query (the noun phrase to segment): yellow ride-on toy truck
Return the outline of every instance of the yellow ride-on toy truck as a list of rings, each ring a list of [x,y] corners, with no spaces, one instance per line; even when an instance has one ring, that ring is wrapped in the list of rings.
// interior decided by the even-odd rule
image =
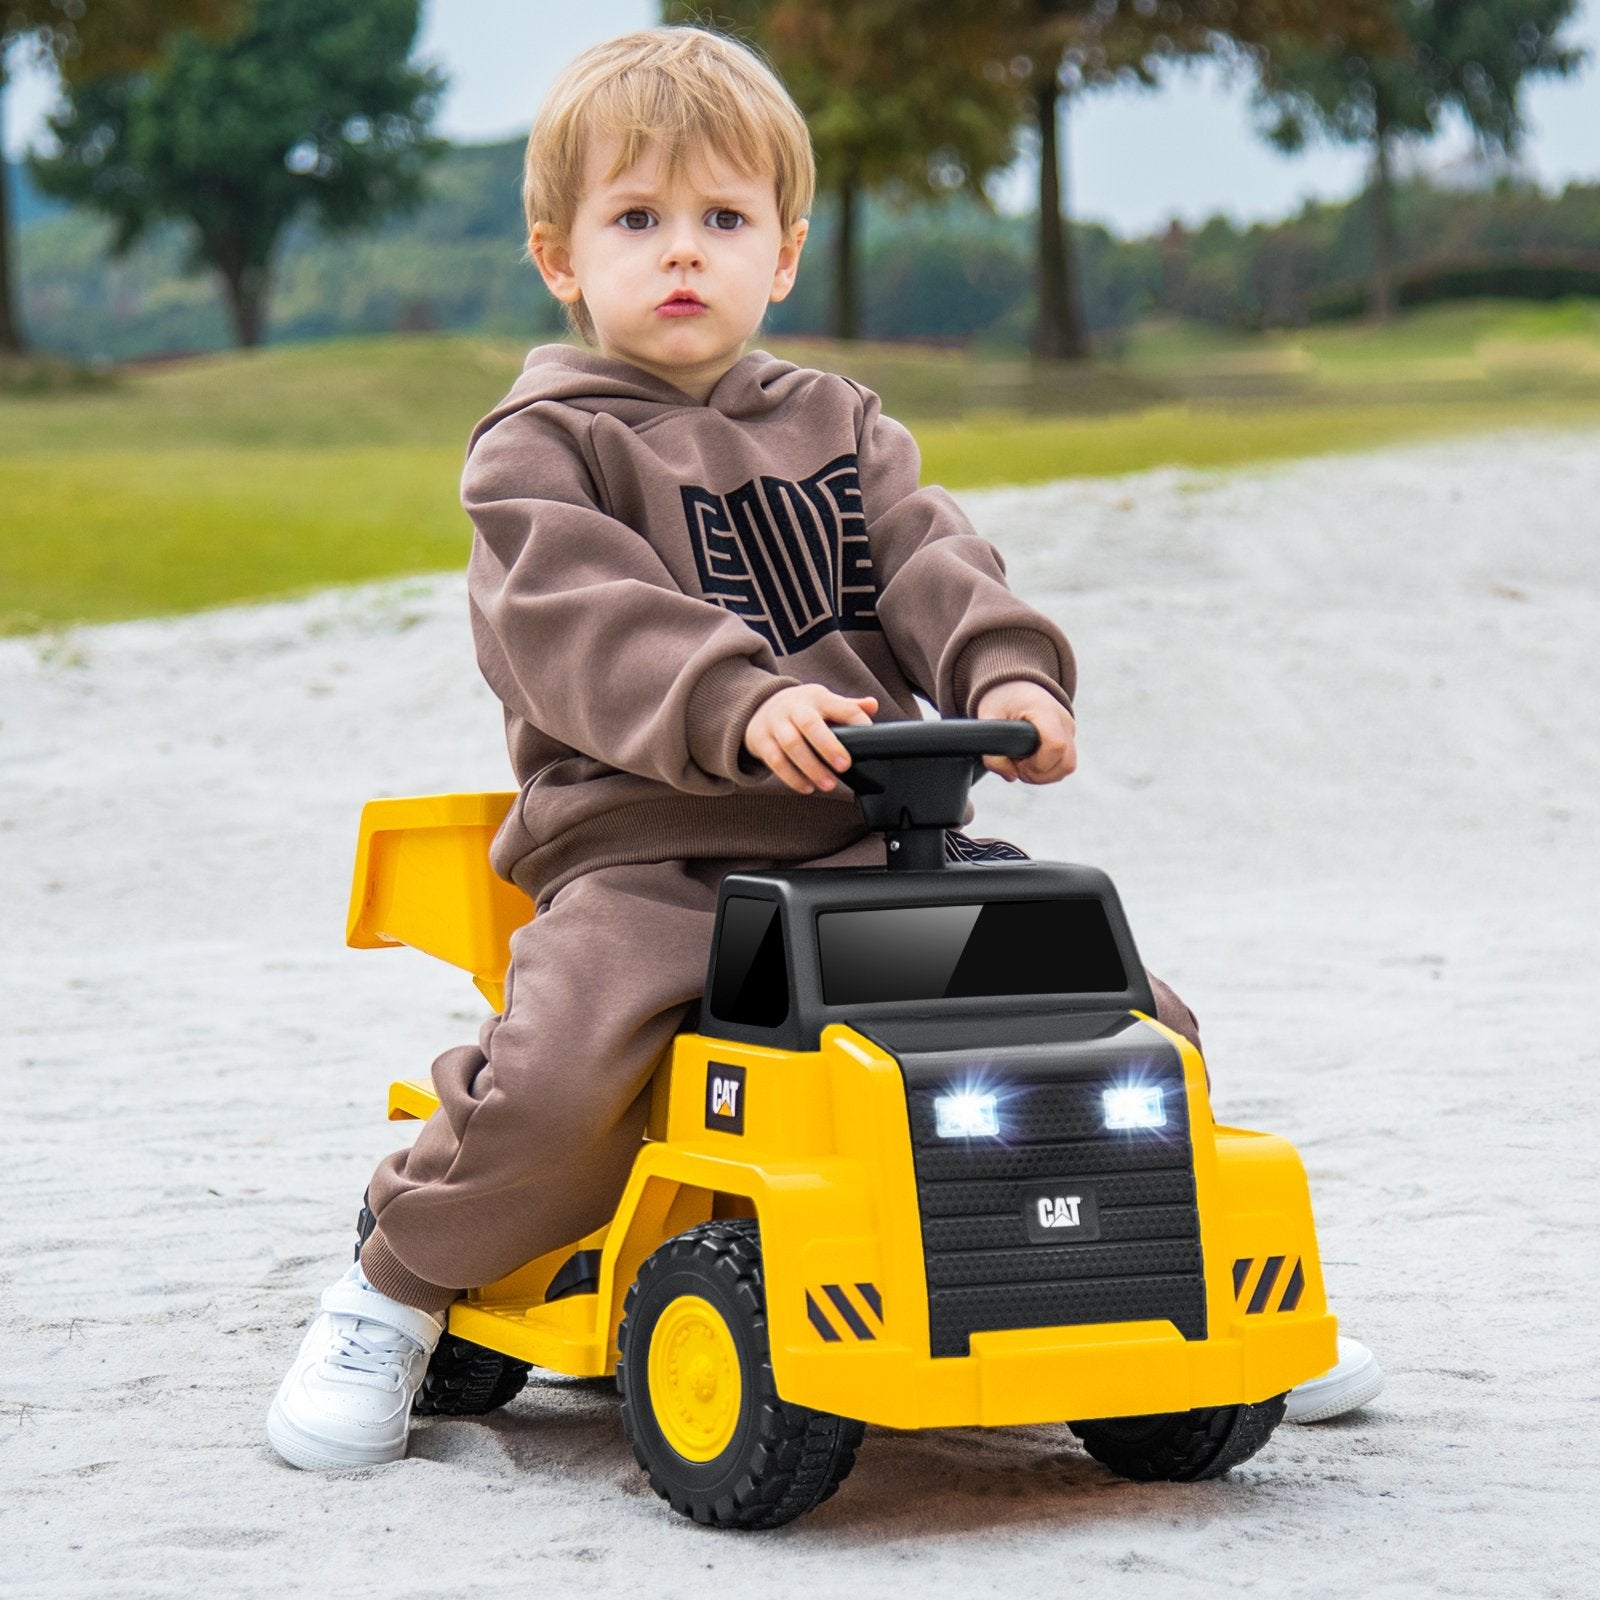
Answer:
[[[610,1225],[456,1301],[416,1408],[421,1414],[484,1414],[514,1396],[532,1364],[569,1375],[617,1375],[625,1433],[656,1491],[679,1512],[720,1527],[774,1528],[827,1499],[849,1471],[867,1423],[906,1428],[1065,1422],[1112,1471],[1141,1480],[1214,1478],[1256,1452],[1282,1417],[1285,1391],[1331,1367],[1336,1357],[1302,1163],[1282,1138],[1214,1124],[1203,1062],[1191,1044],[1153,1020],[1154,1001],[1114,887],[1098,869],[1023,860],[947,862],[946,830],[958,826],[983,754],[1025,756],[1037,737],[1028,723],[945,722],[838,728],[868,825],[886,833],[888,868],[740,872],[722,883],[704,1000],[695,1031],[680,1031],[655,1071],[647,1136]],[[533,913],[527,897],[491,874],[486,849],[512,795],[372,801],[363,814],[348,938],[356,946],[409,944],[465,968],[498,1007],[512,932]],[[426,1117],[438,1103],[425,1082],[391,1086],[390,1119]]]

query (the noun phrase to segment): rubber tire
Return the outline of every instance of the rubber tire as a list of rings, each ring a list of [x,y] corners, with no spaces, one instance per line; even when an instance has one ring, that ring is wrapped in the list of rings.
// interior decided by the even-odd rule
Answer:
[[[747,1218],[707,1222],[669,1240],[645,1261],[627,1295],[618,1336],[620,1355],[617,1371],[624,1431],[655,1492],[681,1514],[708,1526],[754,1530],[780,1527],[827,1501],[850,1471],[864,1434],[864,1424],[781,1400],[772,1377],[758,1224]],[[651,1405],[647,1373],[652,1332],[667,1305],[684,1294],[700,1295],[718,1310],[730,1330],[739,1359],[743,1391],[740,1416],[728,1446],[710,1462],[700,1463],[684,1459],[664,1438]]]
[[[1088,1453],[1115,1473],[1136,1481],[1190,1482],[1216,1478],[1253,1456],[1267,1441],[1284,1415],[1287,1394],[1260,1403],[1214,1408],[1201,1408],[1182,1413],[1070,1423]]]
[[[522,1391],[528,1379],[530,1365],[460,1337],[445,1332],[436,1348],[412,1407],[415,1416],[481,1416],[500,1408]]]

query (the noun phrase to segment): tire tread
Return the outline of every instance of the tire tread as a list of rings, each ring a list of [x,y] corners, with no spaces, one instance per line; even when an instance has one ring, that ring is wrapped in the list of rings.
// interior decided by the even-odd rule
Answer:
[[[617,1369],[624,1427],[635,1455],[656,1493],[676,1511],[705,1525],[749,1530],[779,1528],[831,1498],[852,1467],[864,1434],[864,1424],[783,1401],[777,1393],[770,1364],[758,1223],[748,1219],[724,1219],[701,1224],[668,1241],[644,1265],[626,1297],[619,1341],[623,1354]],[[715,1277],[744,1314],[760,1355],[752,1398],[754,1443],[742,1474],[715,1499],[674,1478],[653,1455],[639,1428],[636,1408],[649,1398],[632,1394],[627,1374],[629,1328],[639,1313],[640,1291],[656,1273],[687,1265]]]
[[[1115,1419],[1070,1424],[1089,1455],[1120,1475],[1138,1481],[1194,1482],[1217,1478],[1256,1454],[1265,1444],[1284,1415],[1287,1395],[1279,1395],[1263,1402],[1192,1410],[1162,1417]],[[1137,1439],[1124,1436],[1141,1421],[1151,1426]]]
[[[412,1407],[415,1416],[481,1416],[501,1408],[524,1389],[531,1365],[447,1332],[441,1337]]]

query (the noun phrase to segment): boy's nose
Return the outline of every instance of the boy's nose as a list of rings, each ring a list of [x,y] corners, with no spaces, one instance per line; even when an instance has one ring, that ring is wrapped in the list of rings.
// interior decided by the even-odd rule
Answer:
[[[699,267],[704,265],[704,258],[699,241],[689,227],[679,227],[668,232],[664,240],[662,262],[663,267],[670,270],[685,267]]]

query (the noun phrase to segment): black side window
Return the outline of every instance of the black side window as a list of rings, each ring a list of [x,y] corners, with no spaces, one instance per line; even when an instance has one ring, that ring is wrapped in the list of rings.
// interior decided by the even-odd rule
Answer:
[[[781,911],[778,902],[731,895],[726,903],[714,969],[710,1006],[712,1015],[723,1021],[758,1027],[775,1027],[784,1022],[789,1012],[790,998]]]

